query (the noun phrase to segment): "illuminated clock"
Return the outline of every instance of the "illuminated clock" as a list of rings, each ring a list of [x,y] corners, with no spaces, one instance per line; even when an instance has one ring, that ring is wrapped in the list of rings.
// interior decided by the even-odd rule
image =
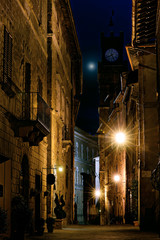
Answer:
[[[111,48],[109,49],[105,52],[105,56],[106,60],[110,62],[114,62],[118,60],[116,59],[118,59],[119,55],[116,49]]]

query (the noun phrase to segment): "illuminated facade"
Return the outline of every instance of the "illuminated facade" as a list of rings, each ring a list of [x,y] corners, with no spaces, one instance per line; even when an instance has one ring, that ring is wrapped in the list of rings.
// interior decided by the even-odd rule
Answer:
[[[111,212],[111,204],[106,201],[108,197],[105,184],[106,182],[108,187],[108,180],[110,176],[110,172],[114,167],[117,159],[117,170],[121,166],[126,170],[122,172],[125,174],[124,180],[125,184],[124,191],[124,195],[119,188],[120,197],[121,195],[120,205],[123,206],[123,195],[125,199],[125,222],[129,222],[138,221],[139,225],[142,230],[149,230],[158,229],[158,224],[159,206],[158,201],[159,179],[158,175],[159,147],[159,106],[158,108],[159,95],[159,71],[157,75],[157,59],[159,62],[159,19],[157,14],[159,14],[159,3],[157,8],[157,0],[146,1],[132,0],[132,41],[131,46],[126,47],[127,52],[132,71],[128,72],[122,74],[122,82],[124,85],[119,94],[115,93],[112,99],[112,103],[115,107],[110,115],[111,104],[105,105],[109,98],[109,94],[104,98],[103,93],[107,94],[102,89],[102,100],[105,98],[103,109],[100,105],[100,118],[101,124],[99,129],[100,153],[100,162],[101,186],[103,193],[101,200],[102,212],[101,223],[105,224]],[[113,137],[110,141],[111,131],[117,131],[118,127],[124,128],[127,135],[128,140],[124,146],[124,152],[120,148],[115,151],[116,147],[113,149]],[[116,218],[116,204],[113,200],[114,214]],[[118,187],[112,191],[116,194]],[[107,177],[107,167],[110,169]],[[100,78],[100,87],[101,83],[101,73]],[[109,159],[112,161],[110,166]],[[156,23],[157,25],[157,32],[156,31]],[[123,162],[124,166],[120,163]],[[119,196],[116,195],[118,200]],[[114,83],[114,79],[111,81]],[[107,79],[107,77],[102,79]]]
[[[49,198],[48,196],[48,213],[54,214],[54,197],[55,191],[59,196],[63,195],[65,202],[65,210],[67,214],[66,220],[69,224],[73,221],[74,209],[73,195],[74,189],[74,127],[79,105],[78,97],[81,93],[82,88],[81,61],[81,54],[76,33],[69,1],[53,1],[49,0],[48,3],[50,7],[48,10],[48,55],[49,59],[48,70],[48,102],[52,109],[51,116],[52,130],[50,135],[48,138],[48,165],[51,169],[48,168],[48,173],[53,173],[52,167],[62,166],[64,170],[63,173],[53,172],[57,174],[55,183],[56,191],[52,186],[47,189],[52,192]]]
[[[130,105],[135,107],[135,117],[131,117],[137,119],[137,135],[138,139],[137,142],[138,154],[134,165],[129,167],[135,166],[133,170],[130,167],[130,174],[137,170],[138,190],[138,219],[141,230],[148,229],[152,230],[157,228],[158,218],[158,192],[153,187],[151,179],[151,174],[158,162],[158,145],[159,138],[158,119],[157,76],[156,47],[156,23],[157,1],[144,1],[132,0],[132,41],[131,46],[126,47],[128,56],[132,70],[131,74],[133,75],[132,81],[130,84],[130,88],[131,92],[128,94]],[[129,109],[130,113],[134,114],[134,112],[130,107]]]
[[[73,182],[74,156],[73,152],[74,136],[74,126],[79,104],[78,96],[81,92],[82,87],[81,66],[81,55],[70,6],[69,1],[61,1],[63,8],[59,5],[59,1],[36,1],[28,0],[20,1],[16,0],[14,1],[1,1],[0,6],[1,10],[0,15],[0,92],[0,188],[0,206],[8,211],[8,220],[9,224],[8,233],[10,232],[11,200],[14,196],[23,195],[30,209],[33,209],[33,230],[37,230],[40,218],[46,219],[49,213],[53,215],[54,201],[55,193],[63,195],[66,203],[65,210],[67,214],[66,222],[72,222],[73,218]],[[48,186],[46,179],[48,173],[53,173],[56,177],[55,186]],[[63,166],[64,172],[59,174],[56,167]]]

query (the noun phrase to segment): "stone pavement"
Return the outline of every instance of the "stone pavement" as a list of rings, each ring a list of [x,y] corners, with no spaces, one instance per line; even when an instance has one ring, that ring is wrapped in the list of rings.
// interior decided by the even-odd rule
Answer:
[[[53,233],[44,233],[44,235],[40,237],[36,236],[28,238],[26,239],[29,240],[83,240],[114,240],[144,240],[160,239],[156,233],[146,232],[140,232],[138,228],[133,226],[127,225],[104,226],[84,225],[71,225],[66,227],[61,230],[56,230],[55,228]]]

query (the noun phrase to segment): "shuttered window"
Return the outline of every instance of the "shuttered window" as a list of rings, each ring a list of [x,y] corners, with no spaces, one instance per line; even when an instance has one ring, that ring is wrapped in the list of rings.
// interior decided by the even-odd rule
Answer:
[[[8,31],[7,32],[6,27],[4,27],[4,46],[3,63],[3,81],[6,85],[6,82],[9,86],[11,84],[12,74],[12,38]]]
[[[135,21],[136,25],[135,23],[136,38],[135,40],[136,44],[146,44],[153,43],[155,42],[156,28],[156,20],[157,4],[157,0],[136,0]]]

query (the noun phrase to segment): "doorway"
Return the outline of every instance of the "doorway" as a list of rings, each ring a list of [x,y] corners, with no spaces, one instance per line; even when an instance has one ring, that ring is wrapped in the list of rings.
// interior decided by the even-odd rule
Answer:
[[[35,200],[35,230],[38,230],[39,226],[40,218],[40,196],[41,184],[40,180],[41,181],[40,175],[36,174],[35,177],[35,189],[36,193]]]

